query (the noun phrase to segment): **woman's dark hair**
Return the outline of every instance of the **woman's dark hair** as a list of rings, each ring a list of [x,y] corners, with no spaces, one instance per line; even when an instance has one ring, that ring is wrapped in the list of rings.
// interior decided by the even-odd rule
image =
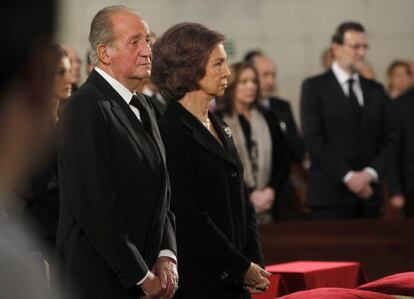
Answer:
[[[338,44],[342,45],[344,42],[344,36],[346,32],[351,31],[361,32],[365,32],[365,30],[363,26],[359,23],[355,22],[345,22],[341,24],[340,24],[332,37],[332,42]]]
[[[255,99],[251,106],[260,107],[259,103],[261,96],[260,89],[260,85],[258,73],[253,64],[249,62],[242,62],[231,65],[230,69],[231,73],[229,80],[229,84],[225,91],[224,95],[221,99],[223,105],[223,109],[224,114],[228,115],[232,115],[234,112],[235,91],[241,75],[244,70],[249,69],[253,70],[255,77],[255,81],[257,88]]]
[[[249,50],[249,51],[245,53],[243,61],[247,62],[251,62],[257,57],[264,56],[264,52],[258,49],[252,49],[254,50]]]
[[[181,23],[172,27],[163,34],[156,42],[153,47],[153,60],[151,80],[157,85],[163,97],[169,100],[179,100],[188,92],[200,89],[199,82],[205,75],[205,71],[209,56],[216,45],[224,41],[224,35],[218,32],[209,29],[198,23]]]

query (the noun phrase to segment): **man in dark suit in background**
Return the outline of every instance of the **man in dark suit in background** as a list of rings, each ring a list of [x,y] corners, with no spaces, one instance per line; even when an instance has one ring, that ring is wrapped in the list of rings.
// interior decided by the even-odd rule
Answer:
[[[261,104],[264,109],[272,112],[278,120],[281,131],[283,133],[284,143],[287,148],[287,153],[291,163],[298,165],[300,170],[304,155],[304,142],[298,131],[289,102],[273,95],[276,88],[276,78],[277,76],[276,67],[272,60],[259,51],[253,51],[245,56],[253,63],[259,74],[261,95]],[[276,190],[276,201],[274,205],[274,214],[275,218],[282,218],[291,217],[297,212],[298,204],[292,184],[289,175],[288,171],[285,178],[281,182],[279,190]]]
[[[331,69],[325,73],[305,80],[302,87],[301,102],[301,115],[305,142],[310,154],[311,163],[307,198],[308,204],[312,207],[314,219],[323,219],[379,217],[381,213],[380,179],[386,165],[391,147],[390,138],[386,131],[386,111],[387,99],[382,86],[374,81],[365,79],[358,75],[357,71],[364,61],[368,46],[366,33],[362,25],[354,22],[345,22],[338,27],[332,39],[332,48],[335,59]]]
[[[398,209],[402,209],[406,217],[414,217],[414,129],[414,87],[392,102],[393,119],[396,129],[396,140],[393,152],[389,174],[389,189],[391,197],[391,205]]]
[[[298,163],[302,163],[304,152],[304,143],[302,138],[299,134],[296,124],[294,120],[292,110],[289,102],[273,95],[276,88],[276,81],[277,73],[275,65],[271,59],[263,55],[255,55],[252,59],[252,61],[259,74],[261,94],[262,96],[261,103],[265,108],[270,110],[275,113],[279,120],[279,124],[287,143],[289,150],[292,162]]]
[[[134,10],[121,6],[110,6],[99,11],[93,19],[89,38],[92,51],[92,62],[96,67],[85,83],[68,102],[63,115],[59,149],[59,166],[61,198],[61,209],[58,232],[57,248],[61,258],[63,282],[73,288],[76,298],[137,298],[144,294],[150,298],[172,298],[177,285],[176,250],[173,215],[169,211],[169,181],[165,163],[165,152],[159,133],[153,109],[146,97],[133,93],[139,82],[150,75],[152,54],[149,45],[149,27]]]

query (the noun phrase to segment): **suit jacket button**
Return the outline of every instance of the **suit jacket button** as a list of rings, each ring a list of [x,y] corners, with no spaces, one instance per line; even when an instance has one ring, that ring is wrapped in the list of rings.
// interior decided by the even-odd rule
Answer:
[[[237,174],[236,172],[232,172],[231,175],[232,178],[234,178],[238,175]]]
[[[220,278],[223,280],[224,280],[228,277],[228,273],[225,271],[224,271],[220,274]]]

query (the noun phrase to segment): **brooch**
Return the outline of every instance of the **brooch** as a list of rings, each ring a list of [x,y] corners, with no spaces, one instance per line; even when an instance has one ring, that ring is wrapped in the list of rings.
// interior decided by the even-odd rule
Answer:
[[[224,127],[224,130],[227,136],[230,138],[232,137],[232,131],[230,127]]]

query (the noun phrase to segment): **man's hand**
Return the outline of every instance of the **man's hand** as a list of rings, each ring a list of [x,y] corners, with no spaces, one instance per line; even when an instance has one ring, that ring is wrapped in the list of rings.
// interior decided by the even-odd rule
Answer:
[[[399,194],[391,197],[390,202],[391,206],[395,208],[400,209],[404,207],[405,203],[405,197],[403,195]]]
[[[270,205],[269,209],[273,204],[275,199],[275,191],[274,189],[270,187],[266,187],[263,191],[270,204]]]
[[[154,298],[159,298],[164,292],[164,291],[161,287],[160,279],[151,272],[148,276],[140,286],[145,295],[145,298],[151,299]]]
[[[163,290],[163,294],[162,299],[171,299],[174,295],[175,292],[178,287],[178,275],[176,263],[174,260],[168,257],[159,257],[151,270],[159,277],[161,289]]]
[[[368,184],[357,194],[360,198],[364,199],[368,199],[371,198],[373,194],[373,190],[371,186]]]
[[[356,171],[358,172],[354,172],[350,179],[345,183],[349,190],[356,194],[360,193],[365,186],[371,182],[373,178],[372,177],[368,172],[362,171]]]
[[[244,275],[243,283],[244,283],[246,289],[251,293],[255,293],[259,292],[259,293],[265,290],[266,290],[270,283],[267,277],[268,277],[272,274],[262,268],[258,265],[254,263],[251,263],[250,266]]]

